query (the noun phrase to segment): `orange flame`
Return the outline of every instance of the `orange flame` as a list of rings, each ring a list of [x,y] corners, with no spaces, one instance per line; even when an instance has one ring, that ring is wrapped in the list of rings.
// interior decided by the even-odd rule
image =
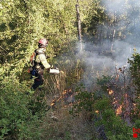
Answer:
[[[99,110],[97,110],[94,112],[98,114],[99,112]]]
[[[111,104],[115,104],[119,102],[118,101],[115,101]]]
[[[113,90],[109,89],[108,91],[109,95],[111,95],[115,92]]]
[[[54,106],[55,104],[56,103],[51,103],[51,106]]]
[[[121,105],[117,108],[116,113],[116,115],[120,115],[122,112],[122,105]]]

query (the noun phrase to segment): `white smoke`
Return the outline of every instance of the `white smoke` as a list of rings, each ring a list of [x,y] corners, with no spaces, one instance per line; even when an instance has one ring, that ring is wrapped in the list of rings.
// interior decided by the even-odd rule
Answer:
[[[95,46],[94,44],[88,43],[83,43],[83,50],[78,52],[77,54],[77,58],[82,60],[83,59],[85,63],[86,66],[97,67],[100,69],[104,68],[102,67],[111,68],[116,66],[120,67],[124,65],[127,65],[128,59],[128,58],[132,58],[131,57],[134,52],[135,46],[133,46],[130,44],[126,42],[116,40],[116,41],[113,42],[114,46],[113,45],[114,49],[112,52],[108,46],[108,50],[106,45],[105,45],[103,49],[101,46]],[[81,45],[77,44],[78,47],[77,48],[79,51],[80,46]],[[92,50],[90,49],[91,47],[92,49]],[[139,48],[136,49],[139,50]],[[89,51],[88,49],[89,47]]]
[[[126,6],[126,1],[124,0],[103,0],[102,3],[102,5],[104,5],[107,12],[110,13],[114,14],[116,12],[118,14],[124,13],[126,9],[125,4]]]
[[[126,36],[124,32],[124,39],[118,39],[114,38],[114,39],[109,45],[110,40],[105,40],[102,42],[102,46],[99,42],[99,45],[95,45],[91,42],[87,42],[83,43],[82,50],[81,52],[81,45],[77,43],[77,48],[79,52],[77,54],[77,59],[80,59],[84,61],[86,68],[85,73],[83,76],[82,82],[84,83],[87,88],[91,87],[94,83],[95,79],[99,76],[106,75],[110,75],[115,72],[115,68],[121,68],[124,66],[128,68],[129,66],[128,62],[128,58],[131,59],[133,52],[134,54],[134,50],[136,47],[137,52],[140,52],[139,43],[140,43],[140,39],[135,36],[131,35],[127,35]],[[139,36],[140,28],[138,25],[140,22],[139,13],[138,9],[140,9],[140,2],[137,0],[104,0],[100,3],[105,7],[105,11],[108,16],[116,18],[119,18],[118,23],[115,25],[120,25],[120,27],[119,26],[106,26],[111,28],[110,29],[110,30],[115,29],[116,31],[121,27],[124,27],[131,31],[131,33],[135,34],[135,35]],[[122,18],[122,15],[127,17],[129,19]],[[136,19],[135,26],[134,23],[134,19]],[[113,44],[112,49],[111,48],[111,43]],[[100,26],[98,28],[100,31]]]
[[[135,48],[138,52],[140,52],[140,48],[139,46],[140,42],[140,38],[137,37],[140,35],[140,12],[138,12],[138,9],[140,9],[140,2],[137,0],[102,0],[102,6],[104,6],[106,10],[105,9],[106,14],[110,17],[110,20],[112,17],[117,19],[118,17],[117,23],[112,26],[106,24],[105,22],[105,27],[98,26],[97,29],[98,31],[102,31],[102,33],[105,33],[109,31],[111,37],[112,30],[116,30],[116,34],[114,36],[112,43],[111,40],[107,39],[101,40],[102,41],[97,44],[98,40],[95,40],[94,36],[92,41],[86,41],[85,37],[84,40],[82,44],[82,48],[80,43],[77,43],[77,49],[76,58],[83,61],[84,63],[85,68],[84,70],[84,74],[81,81],[82,81],[87,88],[93,88],[92,85],[97,82],[96,81],[97,78],[102,76],[103,75],[111,75],[112,77],[112,74],[116,73],[116,66],[118,70],[120,67],[121,69],[124,65],[127,69],[129,68],[128,59],[128,58],[131,59],[133,53]],[[76,62],[72,63],[75,58],[70,57],[68,52],[68,55],[64,54],[61,59],[67,63],[67,65],[66,70],[69,72],[70,67],[74,68],[75,64],[80,61],[74,61]],[[116,35],[118,30],[122,31],[122,35],[119,35],[123,38],[120,38]],[[130,31],[130,34],[126,31]],[[96,42],[95,44],[92,42]]]
[[[123,33],[124,34],[124,38],[122,39],[114,38],[114,40],[109,44],[110,40],[106,40],[102,41],[102,45],[101,45],[100,41],[98,45],[94,45],[93,43],[89,42],[87,42],[83,43],[83,48],[81,52],[81,45],[77,43],[77,48],[79,52],[78,54],[77,52],[77,59],[80,59],[84,61],[86,68],[85,73],[82,80],[87,87],[90,87],[93,83],[96,77],[104,75],[112,75],[112,73],[115,73],[115,68],[121,68],[124,66],[128,68],[129,68],[128,59],[131,59],[133,53],[135,48],[139,53],[140,51],[140,46],[139,48],[140,40],[140,13],[139,8],[140,10],[140,2],[137,0],[102,0],[101,4],[105,7],[105,11],[108,16],[111,17],[115,18],[119,18],[118,22],[117,20],[116,27],[114,23],[114,27],[108,25],[107,27],[110,27],[110,31],[112,28],[117,31],[121,27],[127,28],[130,32],[130,34],[129,35],[127,31],[127,34]],[[113,44],[112,50],[111,47],[111,43]],[[99,25],[98,30],[100,30],[100,26]]]
[[[83,46],[83,50],[78,52],[77,55],[77,59],[79,59],[83,61],[85,65],[85,72],[83,76],[81,81],[84,85],[89,91],[92,91],[93,87],[96,83],[97,78],[104,76],[111,76],[115,74],[116,72],[116,68],[118,69],[124,67],[124,65],[127,69],[129,68],[128,59],[129,58],[130,60],[133,53],[134,53],[134,49],[135,47],[130,44],[126,42],[116,40],[115,42],[114,40],[114,48],[115,48],[113,52],[109,51],[108,52],[102,48],[100,49],[96,49],[101,47],[99,46],[94,46],[93,44],[89,43],[84,43]],[[79,50],[80,46],[81,45],[77,44],[78,47],[77,47]],[[92,52],[91,50],[90,48],[92,48]],[[88,49],[89,47],[89,51]]]
[[[123,14],[124,16],[124,14],[129,12],[129,8],[131,7],[136,8],[140,7],[140,1],[136,0],[102,0],[101,2],[101,6],[102,4],[105,8],[107,13],[111,14],[112,12],[112,14],[117,13],[115,14],[119,15]]]

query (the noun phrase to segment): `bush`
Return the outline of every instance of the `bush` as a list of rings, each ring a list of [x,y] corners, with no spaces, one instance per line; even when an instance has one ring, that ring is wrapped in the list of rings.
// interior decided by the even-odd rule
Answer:
[[[103,130],[105,134],[108,138],[109,139],[118,140],[116,139],[125,140],[129,139],[133,136],[129,134],[133,133],[132,132],[132,129],[127,126],[119,116],[116,116],[116,114],[112,104],[112,98],[111,100],[109,96],[106,96],[104,88],[97,92],[96,90],[95,93],[91,93],[84,90],[84,86],[83,88],[82,86],[78,88],[78,94],[76,97],[75,105],[74,106],[72,111],[73,115],[75,113],[84,112],[84,109],[86,112],[85,117],[87,114],[90,115],[89,120],[94,126],[94,131],[98,132],[98,136],[96,132],[94,138],[99,138],[100,132],[97,130],[102,126],[104,126],[104,130]],[[105,86],[109,79],[105,77],[103,77],[103,79],[98,80],[98,84]],[[100,97],[96,94],[98,93],[100,92],[102,93]]]
[[[36,113],[38,111],[38,113],[34,114],[33,115],[34,101],[32,98],[32,95],[26,95],[25,93],[28,91],[24,90],[28,88],[23,84],[18,83],[18,81],[16,80],[14,81],[11,79],[1,85],[0,98],[0,139],[3,140],[13,140],[34,139],[38,139],[40,135],[40,130],[38,130],[39,125],[40,126],[41,120],[40,116],[39,115],[37,115],[42,113],[37,110],[36,109]],[[36,103],[36,108],[37,108],[37,104]],[[41,105],[39,104],[38,104],[39,107]],[[32,100],[32,104],[31,101],[31,99]],[[30,108],[29,106],[30,103]]]
[[[133,103],[137,104],[136,105],[134,109],[133,108],[132,113],[131,117],[133,121],[134,121],[140,118],[139,112],[140,106],[140,97],[139,99],[140,93],[140,85],[139,87],[140,83],[140,72],[139,74],[140,70],[140,54],[135,52],[132,56],[131,58],[133,58],[128,60],[128,61],[130,65],[130,68],[129,68],[131,75],[133,83],[134,90],[133,91]]]
[[[128,62],[130,64],[130,68],[129,68],[131,73],[132,79],[133,77],[133,82],[136,88],[137,92],[138,95],[140,90],[139,84],[140,86],[140,73],[139,75],[140,69],[140,54],[139,53],[135,53],[132,55],[132,59],[129,59]]]

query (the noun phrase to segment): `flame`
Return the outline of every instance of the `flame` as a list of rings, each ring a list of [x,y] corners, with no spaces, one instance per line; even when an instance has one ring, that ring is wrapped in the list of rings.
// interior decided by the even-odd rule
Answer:
[[[111,95],[115,92],[113,90],[109,89],[108,90],[109,95]]]
[[[50,106],[54,106],[56,102],[55,98],[54,101],[53,99]]]
[[[137,104],[135,103],[133,103],[133,106],[134,114],[136,114],[137,106],[136,108]]]
[[[56,103],[51,103],[51,106],[54,106],[55,104]]]
[[[67,92],[67,90],[64,90],[62,93],[62,95],[65,95]]]
[[[118,101],[115,101],[111,104],[115,104],[119,102]]]
[[[121,105],[117,108],[116,113],[116,115],[120,115],[122,112],[122,105]]]
[[[65,108],[69,106],[73,106],[74,100],[75,100],[74,97],[77,93],[76,91],[76,93],[72,92],[72,89],[66,89],[68,90],[64,90],[61,95],[54,99],[52,101],[50,104],[51,107],[56,105],[56,103],[60,101],[64,102],[63,108],[64,107]],[[66,106],[65,104],[66,102]]]
[[[99,110],[97,110],[94,112],[98,114],[99,112]]]

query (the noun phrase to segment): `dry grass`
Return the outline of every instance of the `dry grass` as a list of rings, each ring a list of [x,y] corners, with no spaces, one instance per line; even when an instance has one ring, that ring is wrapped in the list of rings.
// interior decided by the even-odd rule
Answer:
[[[48,112],[45,118],[44,117],[44,122],[42,127],[44,131],[43,130],[42,136],[42,140],[92,140],[93,132],[94,134],[93,126],[87,122],[85,114],[84,112],[75,117],[69,114],[69,110],[70,110],[72,106],[70,105],[65,105],[64,102],[60,101],[62,102],[58,104],[60,105],[57,105],[57,109],[48,111]]]

